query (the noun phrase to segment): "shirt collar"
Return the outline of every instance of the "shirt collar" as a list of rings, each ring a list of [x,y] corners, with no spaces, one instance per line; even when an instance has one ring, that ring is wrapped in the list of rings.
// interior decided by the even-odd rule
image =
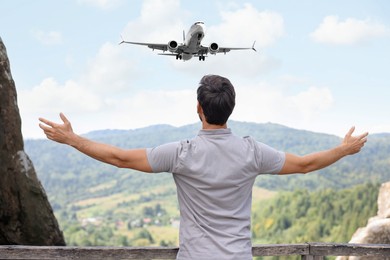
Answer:
[[[199,130],[199,131],[198,135],[217,135],[226,134],[230,134],[232,133],[230,128],[223,128],[221,129],[205,130],[203,129]]]

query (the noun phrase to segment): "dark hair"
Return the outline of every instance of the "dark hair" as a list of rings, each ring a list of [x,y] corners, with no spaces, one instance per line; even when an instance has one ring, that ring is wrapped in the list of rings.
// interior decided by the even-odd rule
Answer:
[[[200,84],[197,90],[197,99],[200,105],[203,110],[207,123],[217,125],[224,125],[227,121],[233,110],[235,105],[235,91],[233,86],[230,81],[226,78],[216,75],[206,75],[201,79]]]

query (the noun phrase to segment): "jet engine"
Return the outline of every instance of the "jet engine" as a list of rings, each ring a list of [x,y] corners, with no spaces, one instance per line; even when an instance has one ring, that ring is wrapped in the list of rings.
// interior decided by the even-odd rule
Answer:
[[[216,43],[211,43],[209,47],[209,53],[211,54],[215,54],[217,53],[219,49],[219,45]]]
[[[168,50],[171,52],[176,52],[178,48],[178,43],[175,41],[173,40],[169,42],[168,45]]]

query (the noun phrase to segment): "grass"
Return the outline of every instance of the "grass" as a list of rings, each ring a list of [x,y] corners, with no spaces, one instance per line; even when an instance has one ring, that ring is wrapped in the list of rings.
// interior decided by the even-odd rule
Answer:
[[[103,218],[103,226],[112,226],[114,231],[114,236],[125,236],[131,241],[134,237],[142,228],[135,227],[129,230],[126,224],[138,218],[142,220],[145,207],[155,208],[158,203],[166,212],[162,218],[166,221],[179,217],[179,212],[176,194],[174,185],[168,185],[164,186],[159,186],[152,190],[148,190],[135,194],[124,192],[105,196],[77,201],[69,205],[81,207],[75,211],[78,220],[99,216]],[[174,227],[169,224],[164,226],[152,225],[146,225],[143,227],[149,231],[153,238],[154,242],[151,246],[160,246],[162,241],[170,245],[177,246],[179,233],[178,227]],[[278,193],[257,187],[253,187],[252,194],[253,194],[252,207],[255,212],[261,201],[269,199],[275,196]],[[115,183],[111,182],[94,187],[90,191],[94,191],[105,188]],[[119,227],[114,224],[117,221],[123,221],[123,225]]]

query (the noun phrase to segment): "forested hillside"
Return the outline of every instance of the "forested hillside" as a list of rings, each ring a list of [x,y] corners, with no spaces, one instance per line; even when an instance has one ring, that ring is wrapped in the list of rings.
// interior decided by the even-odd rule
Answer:
[[[345,243],[349,241],[352,235],[358,227],[362,227],[366,225],[368,218],[375,216],[377,211],[377,198],[379,189],[379,185],[367,183],[369,184],[359,185],[352,188],[340,190],[325,189],[315,192],[311,192],[307,190],[297,190],[293,192],[282,192],[270,200],[255,203],[253,207],[253,233],[254,241],[272,243],[303,243],[308,241],[325,242],[334,242]]]
[[[114,167],[97,162],[68,147],[46,140],[25,140],[25,149],[32,159],[42,182],[49,194],[59,196],[63,193],[67,193],[66,197],[73,196],[81,197],[98,196],[108,193],[131,190],[135,192],[155,185],[170,182],[171,177],[167,174],[159,174],[154,176],[138,173],[133,173],[129,170],[120,170]],[[390,179],[390,134],[369,136],[369,141],[359,154],[345,158],[333,166],[323,170],[317,174],[282,176],[260,176],[256,184],[260,187],[275,190],[294,190],[300,188],[318,189],[323,188],[342,188],[368,182],[383,182]],[[240,136],[250,135],[262,142],[284,151],[303,154],[329,148],[340,143],[341,139],[335,136],[293,129],[274,124],[260,124],[237,122],[230,122],[229,125],[236,134]],[[197,134],[200,124],[195,124],[182,127],[175,127],[164,125],[160,125],[134,130],[111,130],[97,131],[85,135],[95,140],[116,145],[127,148],[150,147],[167,142],[190,138]],[[111,183],[107,188],[98,190],[93,194],[83,192],[87,189],[104,183]]]
[[[175,245],[177,241],[177,228],[178,214],[175,188],[171,175],[166,173],[156,174],[145,174],[129,170],[121,169],[94,161],[69,147],[46,140],[25,140],[25,149],[32,160],[40,179],[48,194],[51,203],[62,227],[68,244],[79,245]],[[376,184],[390,179],[390,134],[370,135],[369,141],[360,154],[345,158],[333,166],[316,173],[306,175],[278,176],[258,176],[254,193],[254,208],[259,201],[266,201],[261,211],[256,211],[254,229],[255,238],[262,242],[280,242],[277,237],[283,238],[285,243],[308,238],[318,241],[325,239],[345,240],[358,223],[364,222],[376,207],[375,200]],[[340,137],[288,128],[277,124],[257,124],[231,121],[228,126],[239,136],[251,135],[256,139],[281,150],[301,154],[329,148],[341,142]],[[126,148],[149,147],[178,140],[191,138],[197,134],[201,124],[194,124],[181,127],[159,125],[133,130],[105,130],[92,132],[84,135],[92,139]],[[307,201],[302,207],[309,213],[303,217],[295,213],[293,208],[288,209],[291,213],[278,213],[278,217],[271,216],[276,213],[269,208],[276,209],[293,207],[294,203],[288,203],[290,199]],[[357,215],[356,222],[346,232],[336,229],[344,226],[339,223],[352,214],[355,209],[366,213]],[[331,220],[320,220],[317,210],[327,206],[337,210]],[[353,201],[362,189],[368,189],[371,195],[361,197],[367,206],[355,205]],[[320,230],[314,231],[312,235],[302,235],[297,231],[320,225]],[[333,205],[332,200],[353,204],[340,212],[340,205]],[[358,188],[355,185],[371,185]],[[265,230],[259,228],[265,226],[271,229]],[[332,234],[336,231],[340,231],[338,236]],[[284,193],[277,195],[280,191],[293,193]],[[303,226],[304,222],[312,226]],[[268,216],[274,219],[269,221]]]

